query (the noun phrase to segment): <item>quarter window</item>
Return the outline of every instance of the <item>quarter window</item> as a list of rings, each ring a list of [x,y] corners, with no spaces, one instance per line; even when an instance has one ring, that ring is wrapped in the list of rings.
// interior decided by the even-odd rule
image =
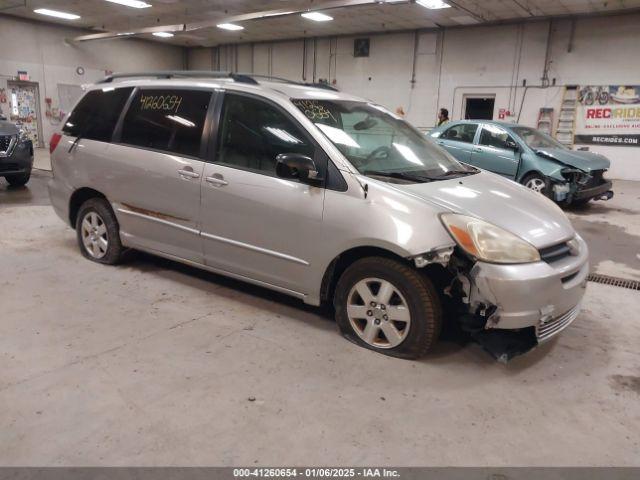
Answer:
[[[105,142],[111,141],[113,132],[122,110],[133,89],[131,88],[105,88],[90,91],[82,98],[69,117],[62,130],[66,135]]]
[[[204,125],[212,93],[202,90],[159,89],[144,89],[137,92],[125,117],[123,125],[121,143],[188,156],[199,157],[200,153]]]
[[[314,146],[296,125],[284,113],[265,102],[249,97],[226,93],[224,101],[216,161],[217,163],[249,170],[268,175],[275,176],[277,155],[284,153],[299,153],[313,158],[315,150]]]
[[[480,137],[480,144],[483,145],[503,149],[509,149],[509,142],[515,143],[508,133],[501,128],[494,125],[484,125]]]
[[[459,124],[449,128],[442,134],[440,138],[450,140],[468,143],[473,143],[478,126],[477,124]]]

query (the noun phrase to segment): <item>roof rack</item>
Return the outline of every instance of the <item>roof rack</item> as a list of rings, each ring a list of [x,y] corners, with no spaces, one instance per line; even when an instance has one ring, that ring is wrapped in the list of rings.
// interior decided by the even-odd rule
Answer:
[[[335,87],[327,83],[321,82],[312,82],[310,83],[303,83],[303,85],[309,86],[311,87],[324,89],[339,92],[338,88]]]
[[[307,86],[309,87],[326,89],[327,90],[338,91],[338,89],[334,87],[327,83],[321,82],[299,82],[279,77],[272,76],[268,75],[245,73],[240,74],[245,75],[252,78],[259,78],[268,80],[276,82],[280,82],[289,84]]]
[[[247,73],[236,73],[225,71],[154,71],[146,72],[116,73],[105,77],[97,84],[112,83],[114,80],[128,78],[156,78],[160,79],[181,78],[227,78],[232,79],[237,82],[258,85],[256,78],[296,85],[299,85],[335,91],[339,91],[334,87],[325,82],[316,83],[298,82],[283,78],[273,76]]]
[[[110,83],[117,79],[128,78],[146,78],[151,77],[160,79],[181,78],[229,78],[241,83],[258,84],[258,82],[249,75],[222,71],[152,71],[148,72],[118,73],[107,76],[97,83]]]

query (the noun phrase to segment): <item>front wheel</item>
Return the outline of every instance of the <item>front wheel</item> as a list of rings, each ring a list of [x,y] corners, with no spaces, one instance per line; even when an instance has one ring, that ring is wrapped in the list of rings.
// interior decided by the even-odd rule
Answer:
[[[344,336],[362,346],[384,354],[403,358],[414,359],[425,355],[435,344],[440,334],[442,319],[440,300],[431,281],[412,267],[396,260],[380,257],[368,257],[355,262],[345,270],[338,283],[334,299],[337,323]]]
[[[547,196],[547,184],[544,177],[537,173],[530,173],[522,180],[522,184],[526,187],[534,191],[542,194]]]

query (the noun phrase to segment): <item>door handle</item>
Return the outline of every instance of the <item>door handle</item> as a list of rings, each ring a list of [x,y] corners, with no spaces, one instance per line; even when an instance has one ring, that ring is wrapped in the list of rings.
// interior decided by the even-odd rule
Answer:
[[[224,186],[228,185],[228,182],[224,180],[220,175],[220,177],[216,176],[209,176],[205,178],[206,182],[216,186]]]
[[[200,176],[201,175],[195,172],[191,169],[185,169],[187,168],[179,170],[178,171],[179,175],[185,177],[194,178],[199,178]]]
[[[437,144],[440,145],[444,145],[444,141],[437,141]]]
[[[480,153],[484,151],[480,148],[476,147],[474,149],[473,147],[473,152]]]

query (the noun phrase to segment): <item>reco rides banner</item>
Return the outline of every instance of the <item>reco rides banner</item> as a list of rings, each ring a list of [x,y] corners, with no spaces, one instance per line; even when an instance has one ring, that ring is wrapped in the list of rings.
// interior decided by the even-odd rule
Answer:
[[[640,147],[640,86],[616,86],[580,86],[578,92],[578,101],[576,115],[574,143],[579,144],[590,144],[614,146],[633,146]]]

